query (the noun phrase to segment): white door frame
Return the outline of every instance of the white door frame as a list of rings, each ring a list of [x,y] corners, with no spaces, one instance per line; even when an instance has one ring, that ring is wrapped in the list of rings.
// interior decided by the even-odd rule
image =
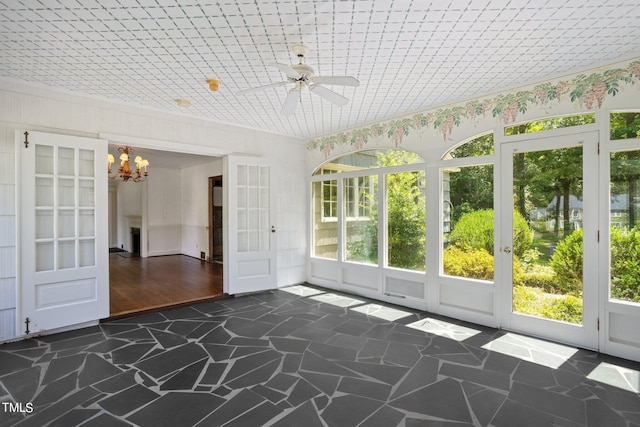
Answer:
[[[507,329],[591,349],[598,348],[598,198],[599,179],[598,168],[598,149],[599,133],[595,127],[586,125],[574,128],[567,128],[535,134],[516,135],[501,139],[500,152],[500,175],[499,204],[500,214],[496,216],[500,239],[496,249],[497,258],[496,264],[500,279],[500,324]],[[583,180],[584,210],[587,214],[583,219],[584,235],[584,286],[583,290],[584,300],[583,325],[577,325],[512,313],[512,262],[513,252],[505,253],[504,248],[512,248],[513,210],[513,172],[512,161],[514,150],[526,152],[576,146],[583,145]]]
[[[600,258],[602,266],[598,280],[603,284],[600,288],[600,350],[605,353],[633,360],[640,361],[640,330],[637,325],[640,324],[640,304],[626,301],[614,300],[609,298],[610,272],[610,234],[609,230],[610,224],[610,156],[611,152],[627,151],[640,149],[639,139],[629,140],[607,141],[601,145],[600,168],[602,178],[600,184],[601,206],[600,227],[601,233]]]

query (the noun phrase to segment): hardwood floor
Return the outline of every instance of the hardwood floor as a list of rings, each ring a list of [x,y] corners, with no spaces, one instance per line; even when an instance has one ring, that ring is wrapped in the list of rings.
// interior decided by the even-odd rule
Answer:
[[[117,253],[110,253],[109,258],[110,288],[110,317],[114,317],[207,299],[223,295],[222,264],[210,263],[194,258],[182,255],[176,255],[144,258],[140,257],[124,257]]]

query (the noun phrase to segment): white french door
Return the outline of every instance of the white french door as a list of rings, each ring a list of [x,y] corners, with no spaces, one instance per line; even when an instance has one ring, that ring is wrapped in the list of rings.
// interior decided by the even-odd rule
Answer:
[[[266,159],[249,157],[229,156],[225,160],[224,176],[225,216],[223,223],[227,225],[225,229],[224,255],[224,291],[229,294],[238,294],[276,288],[276,230],[273,216],[274,206],[274,195],[272,189],[271,165]]]
[[[598,132],[571,133],[558,131],[557,136],[536,138],[529,135],[509,137],[520,141],[501,144],[501,225],[501,244],[499,248],[501,271],[502,326],[508,329],[592,349],[598,349]],[[533,243],[523,242],[522,221],[520,217],[525,218],[533,230]]]
[[[601,218],[601,259],[605,260],[600,275],[600,283],[607,286],[601,286],[600,292],[601,310],[601,350],[609,354],[640,361],[640,301],[638,297],[638,283],[640,260],[640,174],[640,139],[630,139],[610,142],[602,147],[601,152],[602,190],[601,211],[605,213]]]
[[[18,334],[37,333],[105,318],[109,315],[107,196],[106,159],[108,142],[102,140],[36,132],[28,132],[28,146],[24,145],[25,132],[16,132],[16,145],[19,169],[19,279],[19,303]]]

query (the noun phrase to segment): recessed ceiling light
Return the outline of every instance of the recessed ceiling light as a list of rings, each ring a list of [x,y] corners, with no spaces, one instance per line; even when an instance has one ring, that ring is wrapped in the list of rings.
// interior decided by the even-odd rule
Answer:
[[[190,106],[192,102],[186,99],[177,99],[176,101],[177,105],[181,107],[185,107],[185,108]]]

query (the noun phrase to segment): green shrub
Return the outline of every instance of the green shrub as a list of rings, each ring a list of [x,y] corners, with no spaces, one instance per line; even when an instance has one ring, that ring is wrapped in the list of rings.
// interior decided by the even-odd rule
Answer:
[[[522,272],[518,279],[514,278],[514,283],[525,286],[541,289],[548,293],[558,293],[557,280],[554,271],[550,267],[540,266],[538,267],[532,268]]]
[[[538,248],[534,247],[534,248],[526,250],[523,254],[521,258],[521,262],[524,268],[528,270],[529,269],[534,268],[539,264],[539,260],[542,254]]]
[[[582,299],[572,295],[552,295],[548,303],[544,305],[542,315],[544,317],[550,319],[578,324],[582,324],[583,310],[583,303]]]
[[[526,251],[522,258],[515,256],[513,258],[513,282],[514,286],[524,286],[541,289],[549,293],[559,293],[555,273],[552,268],[547,266],[535,263],[541,254],[537,247]]]
[[[583,230],[580,229],[573,232],[558,243],[550,262],[550,265],[556,273],[557,281],[557,285],[560,290],[571,294],[578,295],[582,292],[583,278]]]
[[[453,276],[477,279],[486,280],[493,280],[494,274],[494,256],[484,249],[474,249],[468,246],[463,248],[456,246],[450,246],[443,251],[443,266],[445,274]]]
[[[527,222],[518,211],[514,211],[513,226],[514,231],[513,234],[513,251],[516,256],[523,256],[527,250],[531,247],[533,240],[533,230],[529,226]]]
[[[623,230],[615,228],[611,228],[611,264],[610,268],[611,286],[611,298],[640,302],[640,229],[634,228],[630,230]]]
[[[488,253],[493,255],[494,245],[494,211],[491,209],[481,209],[464,214],[456,224],[449,237],[450,244],[462,247],[470,247],[476,249],[485,249]],[[521,256],[530,247],[533,240],[533,233],[526,221],[519,213],[514,211],[514,240],[513,251],[516,256]]]
[[[449,237],[450,244],[460,247],[470,247],[476,249],[485,249],[488,253],[493,254],[494,231],[494,219],[493,210],[486,209],[469,212],[463,215],[453,228]]]
[[[640,302],[640,230],[636,228],[629,230],[623,230],[614,227],[610,229],[611,262],[610,266],[611,298]],[[583,230],[576,230],[570,235],[566,237],[559,242],[553,255],[550,264],[556,274],[558,290],[578,296],[582,292],[583,276]]]
[[[519,313],[542,317],[555,320],[579,324],[582,323],[583,306],[581,299],[571,295],[557,295],[546,293],[541,288],[533,288],[526,286],[514,286],[513,291],[513,310]]]

